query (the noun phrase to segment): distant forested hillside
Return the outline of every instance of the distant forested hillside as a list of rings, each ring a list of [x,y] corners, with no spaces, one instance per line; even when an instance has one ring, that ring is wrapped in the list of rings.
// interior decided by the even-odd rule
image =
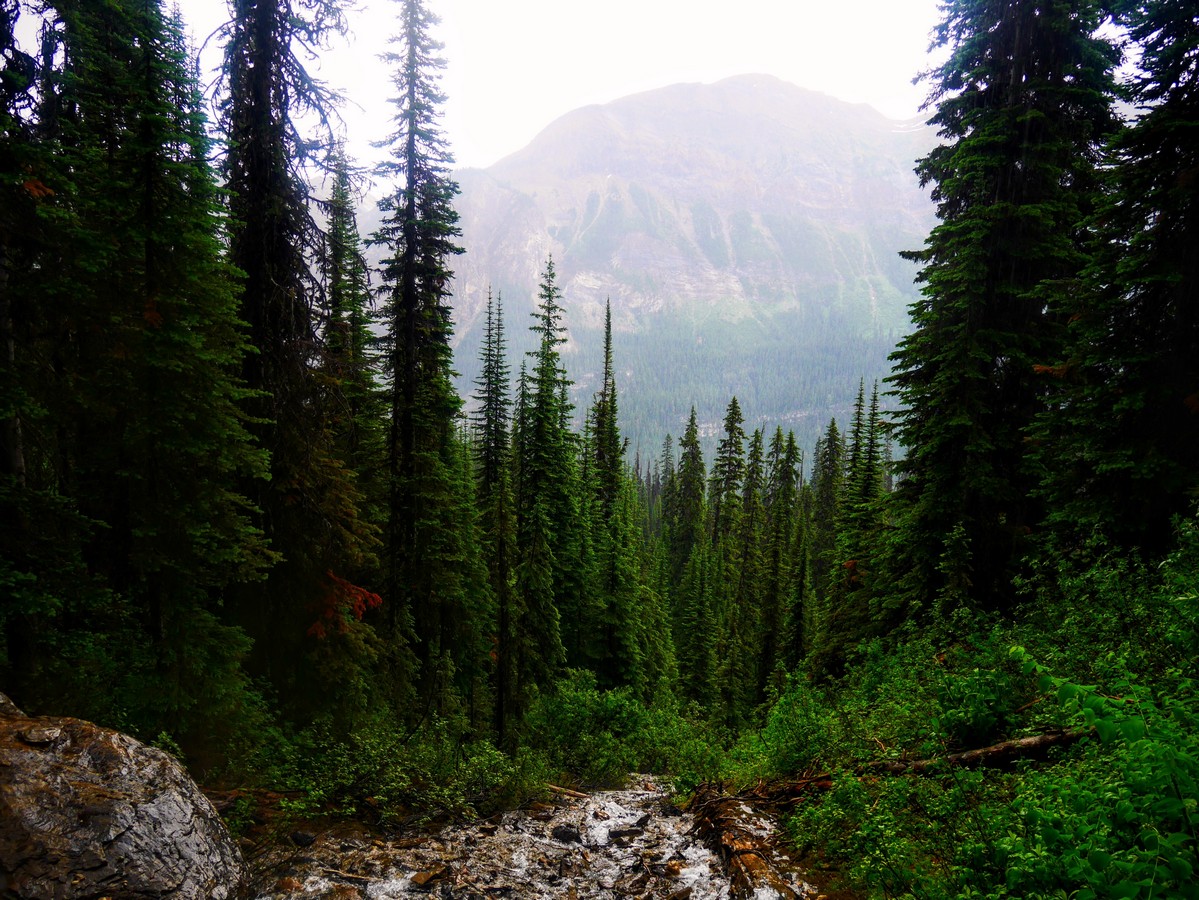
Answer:
[[[915,160],[935,142],[931,130],[921,124],[892,122],[866,106],[850,104],[756,74],[708,85],[680,84],[570,113],[552,124],[524,149],[486,169],[456,172],[465,255],[455,263],[454,301],[460,389],[468,393],[477,371],[474,361],[487,289],[502,294],[511,321],[520,326],[531,309],[539,270],[532,260],[552,255],[559,272],[570,341],[563,350],[581,401],[586,403],[600,376],[603,304],[611,299],[617,368],[630,388],[621,423],[633,446],[655,451],[666,433],[680,434],[693,402],[709,433],[715,432],[729,395],[737,393],[751,422],[792,426],[809,452],[826,418],[848,414],[858,377],[882,378],[889,367],[885,359],[907,327],[907,307],[916,298],[915,267],[898,254],[919,247],[933,220],[933,207],[914,174]],[[514,330],[513,349],[529,349],[522,335]]]

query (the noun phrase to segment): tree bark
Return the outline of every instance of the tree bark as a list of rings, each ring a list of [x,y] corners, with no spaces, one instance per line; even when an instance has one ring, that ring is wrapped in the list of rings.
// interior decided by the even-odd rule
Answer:
[[[11,372],[15,372],[15,332],[11,309],[11,300],[8,288],[9,276],[7,247],[0,241],[0,343],[5,367]],[[24,485],[26,472],[20,415],[15,411],[2,425],[3,467],[3,471],[13,477],[18,485]]]

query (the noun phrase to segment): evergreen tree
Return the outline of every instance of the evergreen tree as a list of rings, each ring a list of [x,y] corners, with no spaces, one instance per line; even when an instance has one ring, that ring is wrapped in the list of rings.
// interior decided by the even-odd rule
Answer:
[[[824,612],[819,666],[832,671],[840,670],[850,650],[881,629],[878,611],[874,607],[876,548],[882,540],[883,512],[883,454],[877,385],[873,388],[870,402],[867,406],[862,382],[855,405],[854,420],[846,453],[847,463],[836,536],[835,556],[823,602]]]
[[[765,562],[764,545],[766,511],[764,502],[765,482],[763,437],[756,428],[751,437],[740,502],[741,516],[736,540],[739,546],[736,556],[735,585],[726,617],[719,679],[724,699],[726,722],[735,731],[744,728],[757,701],[757,690],[761,680],[762,600]]]
[[[1072,310],[1068,347],[1061,360],[1040,370],[1055,388],[1052,407],[1037,435],[1035,454],[1047,475],[1046,500],[1058,529],[1085,533],[1097,528],[1120,541],[1157,555],[1171,545],[1173,518],[1187,511],[1199,493],[1199,296],[1199,263],[1194,248],[1199,237],[1199,214],[1192,179],[1199,166],[1197,63],[1199,32],[1193,10],[1186,4],[1154,1],[1125,4],[1124,23],[1141,54],[1130,92],[1142,113],[1113,141],[1110,199],[1098,213],[1097,260]]]
[[[568,382],[558,348],[566,341],[560,292],[551,258],[543,274],[533,328],[540,346],[529,354],[534,363],[532,372],[522,380],[523,402],[518,402],[519,481],[518,506],[518,535],[523,569],[530,571],[523,584],[534,593],[525,597],[528,616],[523,628],[531,646],[540,646],[544,665],[526,670],[541,683],[567,658],[577,662],[589,655],[580,643],[593,635],[583,633],[583,599],[578,590],[580,554],[580,505],[575,483],[574,439],[566,426],[572,414],[566,394]],[[562,622],[571,630],[564,648]]]
[[[385,455],[383,427],[385,406],[376,381],[376,363],[369,349],[373,339],[369,326],[371,302],[367,266],[357,225],[350,173],[350,163],[343,150],[339,150],[333,161],[333,186],[327,209],[329,222],[325,256],[325,293],[327,300],[323,333],[324,351],[324,371],[330,380],[331,404],[340,400],[343,406],[333,410],[331,426],[340,448],[340,455],[351,469],[373,508],[382,501],[373,485]],[[374,522],[382,518],[380,511],[370,517]]]
[[[454,517],[451,511],[469,501],[462,494],[468,488],[455,474],[460,449],[455,424],[461,404],[451,381],[450,259],[463,250],[454,242],[460,231],[452,202],[459,189],[448,173],[453,162],[437,121],[444,98],[437,81],[444,62],[430,31],[438,20],[420,0],[402,0],[395,51],[384,56],[394,67],[393,131],[386,141],[392,158],[378,168],[381,175],[395,180],[395,188],[378,204],[385,217],[372,241],[386,248],[381,311],[385,332],[379,343],[385,357],[385,372],[389,379],[390,431],[388,442],[387,595],[393,606],[388,635],[401,653],[411,627],[415,642],[419,695],[426,704],[443,712],[451,708],[478,662],[473,655],[474,640],[461,640],[484,624],[473,620],[471,595],[478,587],[463,575],[469,569],[468,538],[460,528],[470,517]],[[402,691],[404,671],[402,655],[395,673]]]
[[[592,492],[593,531],[598,578],[592,595],[599,616],[595,626],[601,639],[595,650],[598,681],[601,686],[635,685],[643,694],[647,686],[641,668],[640,564],[638,550],[640,539],[637,517],[636,493],[623,464],[624,445],[621,439],[618,421],[617,392],[612,362],[611,303],[606,308],[602,380],[588,418],[590,429],[586,465],[581,483]],[[591,625],[583,619],[583,629]]]
[[[480,375],[477,384],[475,465],[482,537],[491,590],[496,605],[495,640],[495,697],[494,726],[501,745],[513,747],[513,727],[520,714],[517,672],[514,663],[517,657],[517,623],[522,621],[524,610],[520,594],[516,590],[516,515],[511,483],[509,368],[505,354],[502,301],[498,295],[493,299],[489,290]]]
[[[845,463],[845,445],[834,418],[815,447],[811,494],[811,510],[808,534],[810,561],[810,600],[805,604],[803,638],[810,654],[816,655],[815,669],[823,672],[828,668],[822,654],[828,642],[829,622],[833,594],[838,575],[838,545],[843,509]]]
[[[1020,559],[1024,536],[1039,523],[1043,510],[1029,499],[1036,479],[1025,452],[1026,428],[1044,407],[1045,391],[1032,366],[1058,356],[1062,339],[1061,290],[1086,264],[1081,223],[1095,203],[1097,147],[1113,127],[1111,73],[1118,56],[1111,43],[1095,34],[1101,23],[1100,3],[1085,0],[951,0],[936,31],[935,46],[949,49],[948,60],[928,75],[933,84],[929,99],[943,143],[918,164],[922,184],[932,184],[940,220],[922,250],[909,255],[922,264],[923,297],[912,307],[915,329],[894,352],[895,374],[890,378],[900,399],[899,435],[907,450],[899,492],[901,520],[895,571],[903,600],[930,611],[950,580],[971,583],[970,601],[988,609],[1005,608],[1011,596],[1009,579]],[[962,572],[948,573],[938,566],[949,534],[963,538]]]
[[[702,450],[699,442],[696,410],[692,407],[686,429],[680,441],[680,458],[678,467],[668,483],[664,499],[664,515],[668,552],[668,565],[671,583],[678,585],[695,546],[704,539],[706,473]],[[677,607],[673,619],[678,622]]]
[[[792,432],[788,432],[785,440],[780,426],[772,437],[767,459],[766,516],[766,542],[761,602],[758,679],[758,700],[767,698],[768,683],[783,661],[784,631],[791,606],[790,601],[796,591],[794,558],[796,551],[798,516],[800,512],[798,496],[801,457]]]
[[[0,475],[12,478],[15,485],[23,485],[25,476],[25,458],[20,391],[16,387],[16,342],[14,309],[20,302],[10,289],[12,271],[26,264],[24,259],[35,246],[37,200],[48,196],[45,187],[33,174],[35,149],[33,145],[30,116],[35,102],[33,93],[37,62],[17,45],[16,33],[20,12],[19,0],[0,0],[0,176],[0,369],[6,376],[0,387],[3,418],[0,422]]]
[[[21,388],[48,414],[21,484],[10,467],[0,493],[20,487],[16,541],[6,544],[0,573],[26,572],[15,580],[18,600],[39,602],[16,610],[31,669],[13,673],[36,705],[70,699],[79,711],[110,719],[121,711],[128,726],[145,736],[167,731],[189,749],[197,765],[211,763],[253,716],[254,695],[238,664],[249,646],[244,634],[217,621],[221,595],[234,580],[254,580],[269,558],[237,482],[264,474],[266,460],[253,446],[238,402],[245,396],[236,374],[247,347],[238,332],[232,270],[222,257],[225,224],[207,155],[209,146],[179,22],[165,18],[157,3],[60,4],[49,8],[43,97],[54,106],[43,135],[56,164],[28,180],[48,203],[44,241],[10,286],[36,306],[53,310],[45,345],[26,341],[13,347],[14,361],[33,376]],[[53,566],[74,574],[74,584],[58,579],[40,544],[52,535],[60,542]]]
[[[711,538],[714,545],[727,541],[735,532],[740,520],[740,495],[745,468],[745,434],[742,426],[744,421],[737,398],[733,397],[727,407],[723,427],[723,436],[718,444],[709,483],[709,507],[711,511]]]
[[[602,379],[600,390],[595,398],[591,414],[592,443],[594,463],[594,481],[600,504],[601,518],[606,521],[612,517],[612,510],[621,487],[624,474],[623,456],[625,447],[619,434],[617,392],[613,370],[612,351],[611,311],[610,301],[606,304]]]
[[[879,540],[884,475],[883,438],[881,431],[877,383],[873,388],[870,403],[866,405],[863,382],[860,386],[855,406],[854,423],[850,434],[844,487],[843,522],[838,536],[840,560],[845,570],[845,588],[854,590],[865,587],[873,568],[871,560]]]
[[[680,581],[672,620],[675,624],[675,641],[681,695],[685,698],[696,702],[706,709],[715,711],[718,698],[717,671],[718,625],[714,554],[708,542],[701,540],[696,543],[686,564]]]
[[[305,167],[319,149],[332,149],[330,137],[318,141],[302,134],[299,123],[314,118],[327,121],[337,98],[310,76],[297,55],[297,46],[321,45],[345,26],[337,3],[323,0],[298,8],[289,0],[231,0],[224,52],[227,95],[221,108],[221,124],[227,148],[223,165],[231,217],[229,259],[243,273],[238,306],[252,350],[243,359],[242,374],[250,393],[244,401],[256,437],[270,455],[270,479],[243,485],[262,511],[258,522],[280,556],[265,585],[241,588],[226,606],[226,614],[254,639],[250,670],[270,683],[289,717],[301,720],[342,709],[338,682],[314,677],[309,665],[315,656],[327,671],[331,646],[319,643],[331,633],[323,623],[356,618],[362,595],[376,597],[341,576],[371,570],[377,545],[376,528],[363,518],[364,499],[346,460],[343,382],[323,376],[317,316],[327,300],[319,276],[326,243],[309,210]]]

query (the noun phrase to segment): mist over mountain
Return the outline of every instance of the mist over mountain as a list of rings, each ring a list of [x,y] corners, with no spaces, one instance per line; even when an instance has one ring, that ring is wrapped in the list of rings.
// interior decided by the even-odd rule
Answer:
[[[750,427],[783,423],[808,446],[832,414],[843,419],[861,378],[880,378],[887,372],[886,356],[907,326],[907,306],[916,297],[915,266],[898,258],[899,250],[919,248],[933,222],[933,206],[912,172],[914,161],[934,144],[933,132],[922,124],[893,122],[865,105],[847,103],[761,75],[746,75],[711,84],[680,84],[573,111],[551,124],[525,148],[486,169],[459,170],[463,255],[455,260],[456,362],[463,396],[472,394],[487,289],[501,293],[515,374],[519,354],[533,346],[527,327],[547,255],[555,258],[571,339],[565,355],[581,410],[599,385],[604,302],[611,301],[622,429],[643,457],[655,455],[665,433],[680,434],[692,403],[709,433],[716,432],[729,397],[737,395]]]

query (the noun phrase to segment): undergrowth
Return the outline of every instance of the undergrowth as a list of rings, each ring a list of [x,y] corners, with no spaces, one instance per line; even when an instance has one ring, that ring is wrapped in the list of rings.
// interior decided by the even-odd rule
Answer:
[[[743,736],[730,755],[733,776],[742,781],[828,774],[832,788],[807,795],[785,822],[786,834],[801,850],[823,859],[867,896],[927,900],[955,898],[1198,898],[1199,854],[1199,539],[1192,528],[1184,532],[1182,549],[1153,571],[1094,547],[1086,554],[1060,560],[1028,580],[1022,614],[1014,620],[962,620],[912,636],[895,648],[867,645],[843,682],[821,685],[793,675],[756,732]],[[922,775],[883,775],[862,765],[878,759],[937,759],[955,751],[1056,730],[1083,731],[1083,738],[1048,753],[1048,759],[1019,759],[1003,770],[968,770],[943,764]]]

